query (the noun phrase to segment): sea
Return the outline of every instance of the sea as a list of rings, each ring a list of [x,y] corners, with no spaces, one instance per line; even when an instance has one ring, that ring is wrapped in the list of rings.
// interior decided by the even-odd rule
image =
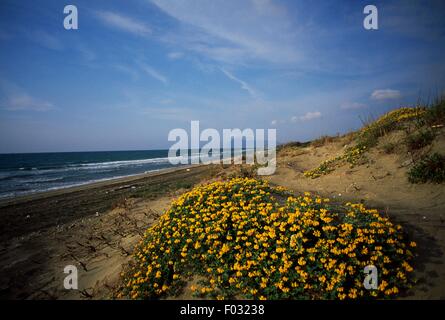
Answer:
[[[34,153],[12,154],[0,154],[0,199],[12,198],[17,196],[83,185],[91,183],[157,171],[173,167],[168,160],[168,150],[148,150],[146,151],[116,151],[82,152]]]
[[[168,158],[168,150],[146,150],[144,151],[108,151],[86,152],[64,152],[44,153],[0,154],[0,200],[17,197],[18,196],[60,189],[131,176],[163,170],[174,167],[178,167],[185,164],[172,165]],[[218,153],[221,159],[224,155],[240,156],[244,152],[240,149],[225,150],[221,149]],[[191,159],[199,156],[199,152],[195,150],[188,150],[187,163],[191,163]]]

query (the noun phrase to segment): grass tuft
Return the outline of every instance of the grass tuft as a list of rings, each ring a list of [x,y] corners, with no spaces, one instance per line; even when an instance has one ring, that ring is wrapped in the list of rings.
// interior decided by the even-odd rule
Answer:
[[[431,155],[427,155],[422,158],[419,162],[414,165],[408,173],[408,178],[411,183],[425,183],[429,182],[438,183],[443,183],[445,180],[445,158],[442,154],[434,153]]]

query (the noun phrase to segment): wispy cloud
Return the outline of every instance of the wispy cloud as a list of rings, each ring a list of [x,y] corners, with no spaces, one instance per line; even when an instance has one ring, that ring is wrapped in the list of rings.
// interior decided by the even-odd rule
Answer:
[[[114,67],[113,68],[117,70],[130,76],[133,80],[137,80],[139,79],[139,75],[137,71],[132,68],[125,65],[120,64],[116,64],[112,66]]]
[[[96,54],[89,48],[84,45],[79,45],[77,49],[81,54],[84,59],[89,62],[94,61],[96,58]]]
[[[184,45],[187,49],[192,50],[212,59],[232,64],[246,60],[253,59],[276,63],[283,63],[294,62],[300,58],[300,53],[295,44],[295,29],[292,24],[292,20],[285,8],[268,0],[244,1],[240,2],[228,1],[212,1],[194,0],[190,1],[174,0],[170,1],[152,0],[153,3],[165,13],[181,22],[184,27],[179,30],[181,34],[171,33],[168,40]]]
[[[141,62],[141,67],[144,72],[153,78],[165,84],[169,83],[168,82],[168,79],[162,74],[158,71],[156,70],[152,67],[146,64],[142,63]]]
[[[11,111],[31,110],[34,111],[48,111],[55,108],[52,103],[46,101],[40,100],[25,93],[20,94],[22,95],[18,95],[9,97],[5,105],[5,109]]]
[[[371,95],[371,99],[378,100],[396,99],[401,97],[401,95],[400,91],[391,89],[380,89],[373,91]]]
[[[184,52],[169,52],[171,53],[167,53],[169,54],[167,55],[169,59],[176,60],[182,58],[184,54],[182,53]]]
[[[141,36],[146,36],[151,34],[152,32],[151,28],[144,23],[137,20],[133,18],[119,14],[109,11],[99,11],[95,13],[101,21],[108,26],[128,32]]]
[[[221,71],[230,79],[240,84],[242,89],[247,91],[252,97],[256,98],[257,96],[257,95],[254,89],[244,81],[234,76],[234,75],[223,68],[220,68]]]
[[[0,108],[5,110],[12,111],[48,111],[56,108],[55,107],[54,104],[48,101],[37,98],[29,94],[24,90],[16,85],[6,80],[0,79]]]
[[[29,39],[34,42],[48,49],[60,51],[64,49],[62,42],[55,36],[45,31],[41,30],[37,30],[32,32],[28,34]]]
[[[321,117],[322,116],[321,112],[317,111],[313,111],[315,112],[308,112],[302,116],[296,117],[298,116],[293,116],[291,119],[292,122],[303,121],[308,121],[316,119]]]

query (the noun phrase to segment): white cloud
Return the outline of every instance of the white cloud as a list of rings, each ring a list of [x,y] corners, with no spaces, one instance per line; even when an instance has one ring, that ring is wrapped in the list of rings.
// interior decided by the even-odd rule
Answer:
[[[221,71],[230,79],[240,84],[242,89],[247,91],[252,97],[256,98],[257,95],[254,89],[244,81],[234,76],[234,75],[223,68],[220,68]]]
[[[244,1],[200,0],[192,0],[188,1],[178,0],[167,1],[159,0],[150,0],[164,12],[182,23],[182,27],[168,35],[168,41],[183,45],[186,49],[195,51],[212,59],[232,64],[239,63],[248,59],[255,59],[275,63],[286,63],[298,61],[301,57],[296,45],[296,30],[292,22],[292,18],[283,7],[267,0]]]
[[[154,68],[150,66],[145,64],[141,64],[141,66],[142,70],[153,78],[167,85],[168,79],[158,71],[154,69]]]
[[[0,79],[0,108],[10,111],[48,111],[53,109],[56,107],[51,102],[34,97],[27,93],[25,91],[14,84],[4,80]]]
[[[307,121],[319,118],[323,115],[320,112],[316,111],[314,112],[308,112],[303,116],[300,117],[300,120],[305,121]]]
[[[141,36],[146,36],[152,33],[152,29],[142,22],[126,16],[112,12],[108,11],[100,11],[96,13],[99,19],[108,26],[112,27]]]
[[[48,49],[60,51],[61,50],[63,50],[63,45],[61,41],[56,37],[53,35],[42,30],[38,30],[30,33],[28,35],[29,38],[36,43]]]
[[[131,68],[125,65],[117,64],[113,66],[115,69],[130,76],[134,81],[139,79],[139,75],[138,72]]]
[[[371,98],[375,100],[379,100],[396,99],[401,97],[401,95],[400,91],[391,89],[379,89],[372,92],[371,97]]]
[[[169,59],[176,60],[182,58],[184,54],[181,52],[169,52],[171,53],[167,53],[169,54],[167,55]]]
[[[277,126],[278,121],[276,120],[272,120],[271,123],[271,125],[275,126],[276,124]]]
[[[308,121],[319,118],[322,116],[321,112],[317,111],[313,112],[307,112],[305,115],[297,117],[298,116],[293,116],[291,119],[292,122],[303,121]]]
[[[47,101],[41,100],[31,96],[26,93],[21,93],[21,94],[9,96],[4,102],[1,102],[4,109],[10,111],[23,111],[27,110],[34,111],[48,111],[54,109],[54,105]]]
[[[351,110],[367,108],[367,105],[362,103],[354,102],[346,102],[342,104],[341,104],[340,108],[344,110]]]
[[[84,59],[90,62],[96,59],[96,55],[92,50],[87,47],[83,45],[79,45],[78,47],[78,51],[80,52]]]

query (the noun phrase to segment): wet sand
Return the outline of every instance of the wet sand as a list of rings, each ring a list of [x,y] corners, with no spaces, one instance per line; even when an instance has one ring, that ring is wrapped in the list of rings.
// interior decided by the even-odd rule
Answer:
[[[119,274],[131,257],[132,251],[146,229],[157,221],[173,199],[197,184],[223,177],[229,177],[237,170],[236,166],[197,166],[159,172],[18,198],[0,203],[0,212],[2,219],[0,239],[0,299],[103,299],[112,298],[114,289],[119,284]],[[284,186],[297,193],[309,191],[328,197],[337,202],[363,202],[369,207],[373,207],[402,225],[408,236],[418,244],[414,268],[417,281],[416,285],[400,297],[410,299],[445,299],[445,186],[434,184],[413,185],[407,182],[405,160],[398,155],[387,155],[377,150],[368,153],[369,164],[355,167],[342,166],[328,175],[315,179],[304,178],[303,172],[314,167],[325,159],[342,152],[345,142],[341,140],[324,146],[293,148],[278,152],[278,166],[275,174],[265,178],[275,184]],[[77,266],[79,271],[79,290],[67,290],[63,288],[63,267],[71,264]],[[185,294],[178,297],[168,297],[190,299],[191,295]],[[442,149],[444,145],[442,140],[435,148]]]
[[[52,191],[22,196],[7,200],[0,201],[0,211],[2,222],[0,226],[0,243],[15,237],[19,237],[46,228],[63,224],[80,218],[98,213],[103,213],[110,209],[125,198],[131,197],[135,198],[140,197],[155,197],[172,187],[178,187],[190,185],[192,178],[209,169],[202,166],[189,166],[133,176]]]
[[[0,299],[105,299],[111,297],[122,267],[129,259],[134,246],[149,226],[154,223],[168,206],[172,199],[202,181],[210,179],[215,175],[216,168],[212,166],[190,166],[177,169],[163,171],[45,193],[26,196],[0,203],[0,213],[2,221],[0,236]],[[65,265],[75,265],[79,271],[79,290],[67,290],[63,288],[64,270]]]

